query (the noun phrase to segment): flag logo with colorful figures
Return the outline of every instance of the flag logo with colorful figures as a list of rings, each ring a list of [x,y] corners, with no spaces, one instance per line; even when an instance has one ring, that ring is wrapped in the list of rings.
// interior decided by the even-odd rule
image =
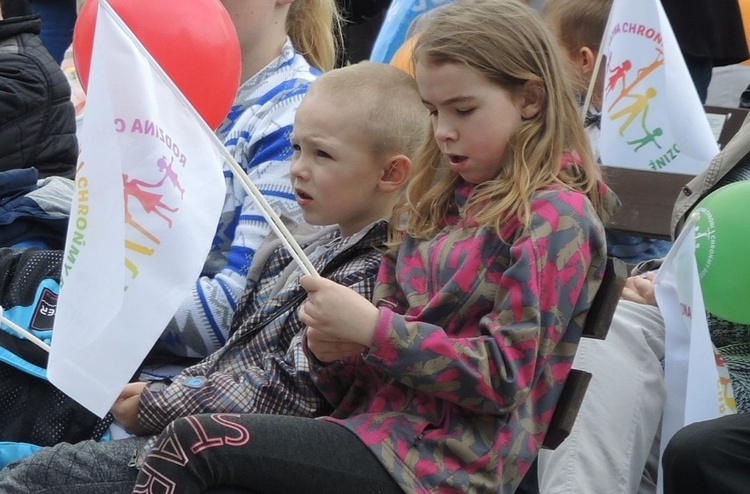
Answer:
[[[124,206],[125,222],[127,226],[125,243],[126,249],[125,265],[132,279],[136,279],[140,272],[138,256],[152,256],[161,243],[160,230],[173,228],[174,216],[180,212],[180,203],[185,200],[185,189],[180,181],[180,175],[187,165],[187,156],[181,151],[177,142],[173,142],[169,134],[153,122],[146,119],[135,118],[131,123],[118,117],[115,121],[115,128],[117,133],[129,133],[143,140],[143,148],[152,149],[152,155],[144,160],[147,166],[134,168],[131,174],[123,173]]]
[[[603,48],[604,57],[602,75],[604,79],[601,132],[599,147],[603,163],[612,166],[676,173],[699,174],[719,150],[669,23],[658,0],[616,0],[613,5]]]

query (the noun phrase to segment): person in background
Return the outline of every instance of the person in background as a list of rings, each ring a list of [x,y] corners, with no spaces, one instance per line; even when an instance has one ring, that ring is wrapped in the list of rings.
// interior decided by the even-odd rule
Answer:
[[[540,454],[539,487],[534,490],[528,478],[523,480],[528,490],[518,492],[566,493],[571,492],[624,492],[655,493],[660,449],[659,424],[665,398],[661,362],[664,358],[664,323],[658,309],[654,292],[654,269],[658,269],[661,259],[639,265],[642,275],[631,277],[625,287],[606,340],[602,342],[583,341],[578,350],[574,366],[592,372],[593,376],[570,436],[556,451],[545,451]],[[671,225],[675,239],[696,204],[714,190],[737,181],[750,179],[750,126],[747,121],[735,136],[702,173],[684,187],[675,204]],[[709,333],[712,341],[726,363],[731,379],[738,412],[750,412],[750,354],[748,350],[749,326],[719,319],[708,312]],[[723,461],[722,455],[711,456],[711,449],[720,445],[710,441],[700,455],[710,459],[679,479],[673,477],[674,485],[695,485],[695,490],[676,490],[672,492],[742,492],[735,490],[720,490],[726,485],[720,476],[710,477],[709,471]],[[695,455],[698,439],[706,439],[713,426],[697,427],[675,442],[675,455],[693,455],[674,460],[672,476],[679,476],[693,462],[704,462]],[[704,476],[718,481],[710,488],[702,489],[706,484],[697,479]],[[619,423],[619,427],[599,427],[603,423]],[[727,468],[732,469],[738,465],[728,458]]]
[[[738,0],[660,0],[671,25],[701,102],[705,104],[714,67],[730,65],[742,62],[750,58]]]
[[[433,134],[415,160],[415,175],[408,187],[405,204],[393,214],[397,233],[381,266],[373,303],[333,281],[306,275],[300,279],[308,294],[299,319],[308,326],[303,343],[317,387],[335,410],[321,419],[259,415],[202,414],[176,420],[162,434],[141,468],[134,493],[159,492],[160,483],[184,494],[203,492],[215,485],[228,484],[263,492],[389,493],[404,492],[513,492],[537,453],[571,365],[583,323],[602,278],[606,254],[602,219],[615,209],[613,194],[601,182],[554,42],[531,7],[514,0],[461,0],[435,13],[415,45],[416,77],[421,97],[431,116]],[[201,438],[232,438],[208,446]],[[168,461],[169,451],[180,451],[180,461]]]
[[[345,21],[343,28],[343,47],[338,65],[344,65],[369,59],[371,49],[385,16],[386,11],[390,4],[391,0],[338,0],[339,6]]]
[[[247,291],[233,321],[232,335],[225,347],[170,380],[148,384],[141,382],[128,384],[112,410],[117,419],[142,436],[101,443],[90,441],[44,449],[22,462],[10,466],[0,473],[0,491],[6,494],[37,491],[43,488],[58,493],[130,493],[138,470],[127,464],[145,448],[149,450],[148,435],[158,433],[174,419],[196,413],[239,413],[278,414],[313,417],[329,411],[329,407],[312,382],[308,362],[301,348],[303,326],[298,313],[306,294],[298,282],[302,271],[278,238],[272,236],[259,249],[252,266]],[[363,63],[332,71],[315,80],[298,111],[291,140],[294,151],[290,176],[306,222],[296,226],[295,235],[319,273],[370,299],[388,234],[388,219],[408,178],[412,157],[423,140],[428,121],[413,79],[388,65]],[[330,225],[326,228],[314,228],[309,225]]]
[[[54,176],[73,178],[78,154],[74,108],[70,100],[70,88],[60,68],[43,45],[39,37],[41,22],[39,16],[33,14],[27,0],[0,0],[0,110],[0,171],[30,168],[37,168],[39,179]]]
[[[738,494],[746,492],[750,481],[749,473],[750,445],[750,350],[750,326],[722,320],[709,315],[709,328],[712,340],[727,364],[737,404],[737,414],[688,425],[676,433],[666,446],[662,460],[665,494]],[[723,186],[743,180],[750,180],[750,124],[747,119],[741,129],[713,161],[706,171],[697,177],[684,188],[676,204],[672,224],[673,228],[681,228],[692,210],[706,195]]]
[[[542,14],[546,24],[555,35],[567,56],[568,66],[573,79],[579,101],[583,106],[592,77],[596,79],[584,124],[598,159],[600,155],[598,151],[602,94],[604,83],[603,71],[605,66],[601,63],[598,75],[593,73],[613,0],[548,0],[545,4]],[[620,258],[629,265],[665,256],[671,246],[670,241],[616,233],[607,231],[608,256]]]
[[[31,0],[31,5],[34,13],[40,16],[42,23],[40,38],[43,44],[47,49],[57,65],[61,65],[65,51],[72,42],[74,28],[77,18],[77,0]]]
[[[73,53],[72,43],[65,51],[60,65],[71,87],[71,99],[75,108],[77,123],[80,123],[85,108],[86,96],[81,82],[78,76]],[[77,0],[76,5],[77,16],[85,2],[82,0]]]

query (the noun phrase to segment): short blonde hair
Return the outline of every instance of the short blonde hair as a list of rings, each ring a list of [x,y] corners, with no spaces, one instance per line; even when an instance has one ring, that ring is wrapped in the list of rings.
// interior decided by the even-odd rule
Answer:
[[[331,96],[336,103],[355,105],[361,110],[361,117],[366,127],[374,155],[383,156],[403,154],[411,159],[425,139],[429,124],[428,113],[421,100],[416,83],[413,78],[398,68],[383,63],[362,62],[336,69],[322,75],[311,84],[309,94],[324,93]]]
[[[612,4],[612,0],[546,0],[542,12],[543,19],[550,25],[555,26],[555,30],[560,42],[565,50],[572,54],[585,47],[591,49],[594,53],[598,53],[608,19]]]

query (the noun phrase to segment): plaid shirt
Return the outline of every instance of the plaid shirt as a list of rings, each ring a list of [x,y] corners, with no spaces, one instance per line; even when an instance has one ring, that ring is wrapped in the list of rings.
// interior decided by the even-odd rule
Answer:
[[[298,309],[306,296],[298,281],[301,271],[278,239],[272,238],[259,249],[249,275],[246,295],[233,320],[232,335],[225,346],[204,360],[178,374],[170,384],[159,389],[153,384],[146,388],[141,396],[138,418],[140,424],[147,433],[158,433],[174,419],[192,414],[220,412],[282,414],[312,417],[328,411],[326,402],[317,391],[310,377],[308,362],[301,348],[301,338],[304,325],[299,321]],[[387,235],[387,222],[380,220],[353,237],[341,240],[338,228],[318,229],[306,238],[299,237],[299,228],[295,234],[317,270],[328,278],[351,288],[371,300],[381,257],[380,248],[384,245]],[[331,272],[324,272],[326,265]]]

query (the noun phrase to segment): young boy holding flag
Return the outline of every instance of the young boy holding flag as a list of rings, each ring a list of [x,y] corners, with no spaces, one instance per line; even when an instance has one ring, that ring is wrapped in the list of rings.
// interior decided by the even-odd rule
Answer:
[[[291,141],[294,149],[291,171],[292,183],[306,222],[315,225],[334,225],[320,230],[301,224],[294,232],[316,269],[324,276],[345,285],[367,297],[371,297],[383,247],[387,239],[387,219],[409,176],[411,159],[429,123],[413,79],[395,67],[366,63],[331,71],[314,82],[297,112]],[[326,412],[323,399],[312,384],[301,345],[302,324],[296,311],[307,295],[297,282],[301,271],[278,239],[269,238],[256,253],[250,272],[244,299],[234,318],[231,337],[225,346],[198,364],[188,368],[170,381],[129,384],[111,410],[118,420],[137,434],[155,434],[176,418],[196,413],[217,412],[265,413],[316,416]],[[8,466],[0,475],[0,492],[29,492],[54,487],[55,492],[99,492],[130,493],[138,470],[127,465],[149,440],[143,436],[101,443],[91,441],[45,449],[20,462]]]

